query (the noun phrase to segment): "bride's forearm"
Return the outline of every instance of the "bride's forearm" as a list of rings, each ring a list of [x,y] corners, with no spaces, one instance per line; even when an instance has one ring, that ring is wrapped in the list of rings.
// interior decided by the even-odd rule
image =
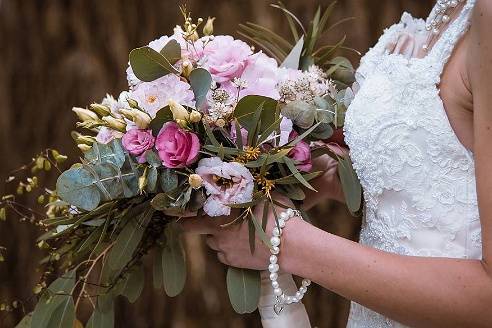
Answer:
[[[396,255],[369,248],[322,231],[296,218],[290,222],[284,230],[284,235],[280,263],[284,270],[309,279],[347,298],[409,326],[424,327],[492,327],[492,312],[489,307],[492,302],[492,278],[486,266],[481,261],[440,258],[425,258]]]

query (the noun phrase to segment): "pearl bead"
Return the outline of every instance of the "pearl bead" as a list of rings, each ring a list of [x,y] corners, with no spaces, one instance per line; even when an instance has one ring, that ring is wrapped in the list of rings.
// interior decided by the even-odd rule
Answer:
[[[307,292],[307,288],[303,286],[299,288],[299,291],[303,294],[305,294]]]
[[[278,255],[280,251],[280,248],[277,246],[273,246],[271,250],[271,253],[275,255]]]
[[[273,228],[272,233],[274,236],[279,237],[281,235],[281,231],[278,227],[274,227],[276,228]]]
[[[270,264],[268,268],[268,269],[271,273],[275,273],[278,272],[279,268],[279,265],[277,264]]]
[[[311,284],[311,281],[307,279],[306,279],[302,281],[302,286],[307,287]]]
[[[454,0],[450,2],[450,7],[455,8],[458,4],[459,3],[455,0]]]
[[[273,289],[278,288],[279,288],[279,283],[277,281],[273,281],[272,284],[272,288],[275,288]]]
[[[279,237],[275,237],[275,236],[271,238],[270,241],[272,246],[275,247],[279,246],[280,244],[280,239]]]
[[[279,220],[278,224],[280,228],[284,228],[286,224],[285,221],[286,220],[280,219]]]
[[[270,263],[274,264],[277,263],[278,259],[276,255],[271,255],[270,258]]]
[[[433,34],[438,35],[440,32],[441,31],[437,28],[434,28],[432,31]]]
[[[276,273],[270,273],[270,280],[272,281],[276,281],[278,278],[278,274]]]
[[[446,23],[450,21],[450,17],[447,15],[445,15],[442,17],[442,21],[445,23]]]
[[[297,293],[296,291],[295,298],[296,298],[300,300],[301,298],[302,300],[303,295],[298,291]]]
[[[283,221],[287,221],[289,218],[287,213],[286,212],[282,212],[280,215],[280,219],[285,220]]]
[[[282,290],[279,288],[275,288],[274,291],[274,295],[277,296],[281,296],[282,294]]]
[[[293,211],[290,207],[286,212],[289,217],[293,217],[295,214],[294,209]]]

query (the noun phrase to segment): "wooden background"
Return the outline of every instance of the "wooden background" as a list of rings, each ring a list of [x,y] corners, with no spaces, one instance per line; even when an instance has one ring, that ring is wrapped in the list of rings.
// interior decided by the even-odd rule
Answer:
[[[58,148],[75,160],[78,155],[68,135],[76,121],[70,107],[77,105],[82,106],[101,99],[106,92],[117,94],[126,87],[125,72],[129,52],[132,48],[143,45],[163,34],[168,34],[173,26],[181,22],[177,7],[180,2],[173,0],[152,1],[148,0],[0,0],[0,181],[4,180],[10,171],[30,160],[32,155],[48,147]],[[224,270],[200,239],[187,239],[189,273],[186,289],[181,296],[171,299],[151,288],[150,276],[142,298],[132,306],[121,300],[117,307],[117,327],[133,328],[178,327],[260,327],[257,314],[242,316],[234,314],[227,298]],[[376,41],[383,29],[398,20],[404,9],[424,18],[432,6],[433,0],[340,0],[333,20],[351,16],[357,18],[335,31],[333,36],[328,36],[326,43],[338,39],[343,33],[347,34],[348,45],[364,52]],[[11,220],[0,222],[0,245],[8,248],[7,263],[0,263],[0,302],[28,298],[37,278],[35,267],[40,254],[33,246],[37,232],[27,225]],[[235,34],[238,22],[255,21],[286,33],[288,28],[277,11],[267,6],[272,1],[256,0],[188,0],[187,4],[196,17],[217,16],[215,34]],[[316,286],[310,290],[305,302],[314,327],[344,327],[348,311],[348,301]],[[331,232],[355,239],[360,221],[348,216],[343,207],[333,202],[314,209],[315,224]],[[317,1],[285,0],[285,4],[305,22],[312,18]],[[5,316],[0,313],[0,327],[13,327],[14,321],[20,319],[21,313]],[[87,313],[82,313],[80,320],[87,320]],[[318,1],[326,6],[332,1]],[[356,66],[359,58],[351,56]],[[5,191],[2,183],[0,193]]]

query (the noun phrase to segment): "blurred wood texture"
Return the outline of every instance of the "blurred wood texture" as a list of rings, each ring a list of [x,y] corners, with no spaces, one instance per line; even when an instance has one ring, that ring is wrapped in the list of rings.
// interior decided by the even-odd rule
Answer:
[[[94,101],[98,101],[108,92],[116,95],[126,87],[125,73],[129,51],[171,31],[174,25],[181,23],[177,0],[152,1],[148,0],[0,0],[0,180],[4,180],[10,171],[29,161],[34,154],[48,147],[54,147],[66,153],[74,160],[79,156],[69,136],[75,122],[75,117],[70,110],[72,106],[85,106]],[[261,327],[257,313],[243,316],[236,315],[229,304],[225,287],[225,271],[199,238],[187,238],[189,277],[184,294],[172,299],[152,289],[150,272],[144,293],[138,302],[132,306],[122,299],[117,306],[117,327],[133,328],[182,327]],[[432,5],[433,0],[339,0],[332,22],[353,15],[354,20],[333,31],[323,42],[333,43],[346,33],[348,45],[363,52],[375,43],[384,28],[398,21],[402,12],[406,10],[419,17],[426,17]],[[0,301],[29,298],[38,275],[35,271],[36,262],[41,254],[33,246],[38,233],[26,224],[19,224],[15,219],[0,223],[0,245],[8,247],[7,263],[0,263]],[[238,23],[249,21],[258,22],[285,34],[288,28],[280,13],[268,6],[274,0],[217,0],[213,1],[187,0],[188,7],[196,17],[217,16],[215,34],[236,34]],[[313,287],[304,300],[314,327],[344,327],[349,307],[349,302],[323,288]],[[315,224],[330,232],[356,240],[360,221],[349,216],[343,206],[335,203],[319,205],[312,213]],[[284,0],[285,4],[305,23],[311,18],[318,3],[325,6],[332,1],[314,1]],[[0,314],[0,327],[12,327],[22,314],[17,312],[7,317]],[[353,54],[349,56],[357,66],[359,58]],[[87,320],[87,313],[82,313],[80,320]],[[5,190],[2,182],[0,193]],[[53,179],[47,182],[53,186]]]

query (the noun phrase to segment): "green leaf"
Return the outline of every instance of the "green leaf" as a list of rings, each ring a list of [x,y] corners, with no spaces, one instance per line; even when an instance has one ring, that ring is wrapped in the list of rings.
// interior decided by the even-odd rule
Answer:
[[[42,295],[33,312],[32,319],[31,328],[50,328],[49,323],[54,313],[69,295],[75,285],[75,271],[71,271],[54,281]]]
[[[299,181],[294,175],[288,175],[290,176],[283,177],[275,180],[274,183],[280,185],[296,184],[300,182]],[[308,182],[318,177],[324,173],[320,171],[321,172],[315,172],[304,174],[302,174],[303,178]]]
[[[161,49],[160,54],[166,58],[170,64],[174,64],[173,65],[181,59],[181,46],[176,40],[172,39]]]
[[[311,133],[310,137],[315,139],[318,140],[325,140],[331,137],[334,133],[333,129],[331,125],[327,123],[322,123]]]
[[[32,317],[32,313],[27,314],[29,315],[24,316],[22,320],[14,327],[16,328],[31,328]]]
[[[149,167],[147,175],[147,190],[149,193],[153,193],[156,191],[158,178],[158,172],[156,167],[152,166],[150,167]]]
[[[279,186],[278,190],[284,194],[289,198],[292,200],[302,201],[305,200],[305,194],[301,187],[297,185],[281,185],[283,186]]]
[[[292,120],[294,124],[304,129],[308,129],[314,124],[316,116],[316,107],[313,105],[308,103],[301,100],[293,101],[282,107],[282,115]]]
[[[255,228],[253,223],[252,220],[248,220],[248,235],[250,250],[251,254],[254,255],[256,243]]]
[[[260,118],[261,122],[261,126],[257,133],[259,136],[278,119],[278,114],[276,110],[278,102],[273,99],[262,96],[249,96],[246,96],[239,101],[235,109],[234,114],[241,126],[249,132],[256,128],[256,127],[253,121],[254,115],[258,108],[263,104]]]
[[[270,242],[269,238],[266,233],[262,226],[252,211],[251,212],[251,218],[250,218],[254,226],[254,228],[256,232],[264,244],[269,248],[273,247],[272,246]]]
[[[296,44],[287,57],[281,65],[281,67],[286,68],[295,69],[295,70],[299,69],[300,61],[302,52],[304,45],[304,36],[301,36],[301,37]]]
[[[165,123],[172,121],[173,121],[173,115],[168,105],[158,111],[156,114],[155,118],[150,122],[150,129],[151,129],[154,136],[157,136]]]
[[[144,287],[145,277],[143,265],[138,265],[129,270],[126,278],[122,282],[121,290],[121,294],[127,298],[130,303],[135,303],[140,296],[142,292]]]
[[[132,258],[133,254],[141,240],[144,232],[154,212],[154,208],[150,207],[136,218],[131,218],[127,223],[118,236],[113,247],[108,255],[108,264],[114,271],[119,270],[127,265]]]
[[[361,207],[362,201],[362,188],[360,184],[359,180],[353,168],[352,162],[348,156],[342,157],[339,160],[338,170],[342,186],[343,191],[347,205],[349,209],[353,214],[359,211]]]
[[[162,251],[162,263],[163,283],[166,294],[171,297],[174,297],[181,293],[184,287],[186,280],[186,268],[185,255],[181,240],[181,233],[179,225],[174,221],[166,226],[165,233],[166,239],[166,243]]]
[[[153,208],[158,211],[163,211],[167,209],[170,205],[172,200],[171,199],[167,194],[163,193],[156,194],[150,203],[152,207]]]
[[[175,74],[179,73],[172,65],[168,59],[160,53],[147,46],[138,48],[131,51],[129,57],[130,64],[137,78],[142,81],[149,82],[153,81],[170,73]]]
[[[150,165],[156,168],[158,168],[162,166],[162,162],[157,154],[152,150],[150,150],[145,153],[145,158]]]
[[[153,272],[153,285],[155,289],[160,289],[163,285],[163,280],[162,259],[162,249],[160,248],[155,251],[154,259]]]
[[[73,298],[70,296],[65,296],[62,302],[57,308],[54,312],[51,318],[47,327],[52,328],[73,328],[75,320],[75,308]]]
[[[189,78],[191,86],[195,96],[196,106],[198,108],[200,108],[206,100],[207,95],[211,87],[212,78],[209,72],[205,69],[201,68],[197,68],[192,71]]]
[[[160,176],[160,184],[163,191],[163,192],[168,193],[174,190],[178,187],[178,177],[177,173],[170,169],[165,168],[161,173]]]
[[[261,167],[265,165],[269,165],[275,163],[282,162],[284,157],[291,151],[291,148],[284,148],[286,149],[281,149],[276,153],[272,155],[270,154],[265,155],[261,155],[259,159],[258,160],[249,162],[245,164],[246,167],[251,168],[256,168]]]
[[[112,302],[109,309],[109,310],[104,312],[100,310],[96,307],[86,326],[86,328],[113,328],[114,326],[114,306]]]
[[[79,208],[89,211],[96,209],[101,200],[101,195],[97,186],[96,187],[94,176],[83,167],[69,169],[62,173],[58,178],[56,186],[58,196],[63,200]]]
[[[244,145],[243,144],[243,140],[241,131],[241,127],[237,119],[234,119],[234,126],[236,135],[236,139],[235,143],[236,143],[238,149],[242,150]]]
[[[284,163],[285,163],[287,167],[298,181],[307,188],[316,192],[316,189],[315,189],[306,181],[302,175],[298,170],[294,161],[294,160],[291,159],[287,157],[284,158]]]
[[[261,283],[259,271],[229,267],[227,274],[227,288],[231,304],[236,312],[240,314],[252,313],[257,309],[260,295],[260,287]]]
[[[107,144],[94,143],[91,149],[83,154],[85,158],[90,164],[105,164],[109,163],[114,165],[118,168],[122,168],[125,162],[126,157],[125,152],[119,139],[116,139]]]

